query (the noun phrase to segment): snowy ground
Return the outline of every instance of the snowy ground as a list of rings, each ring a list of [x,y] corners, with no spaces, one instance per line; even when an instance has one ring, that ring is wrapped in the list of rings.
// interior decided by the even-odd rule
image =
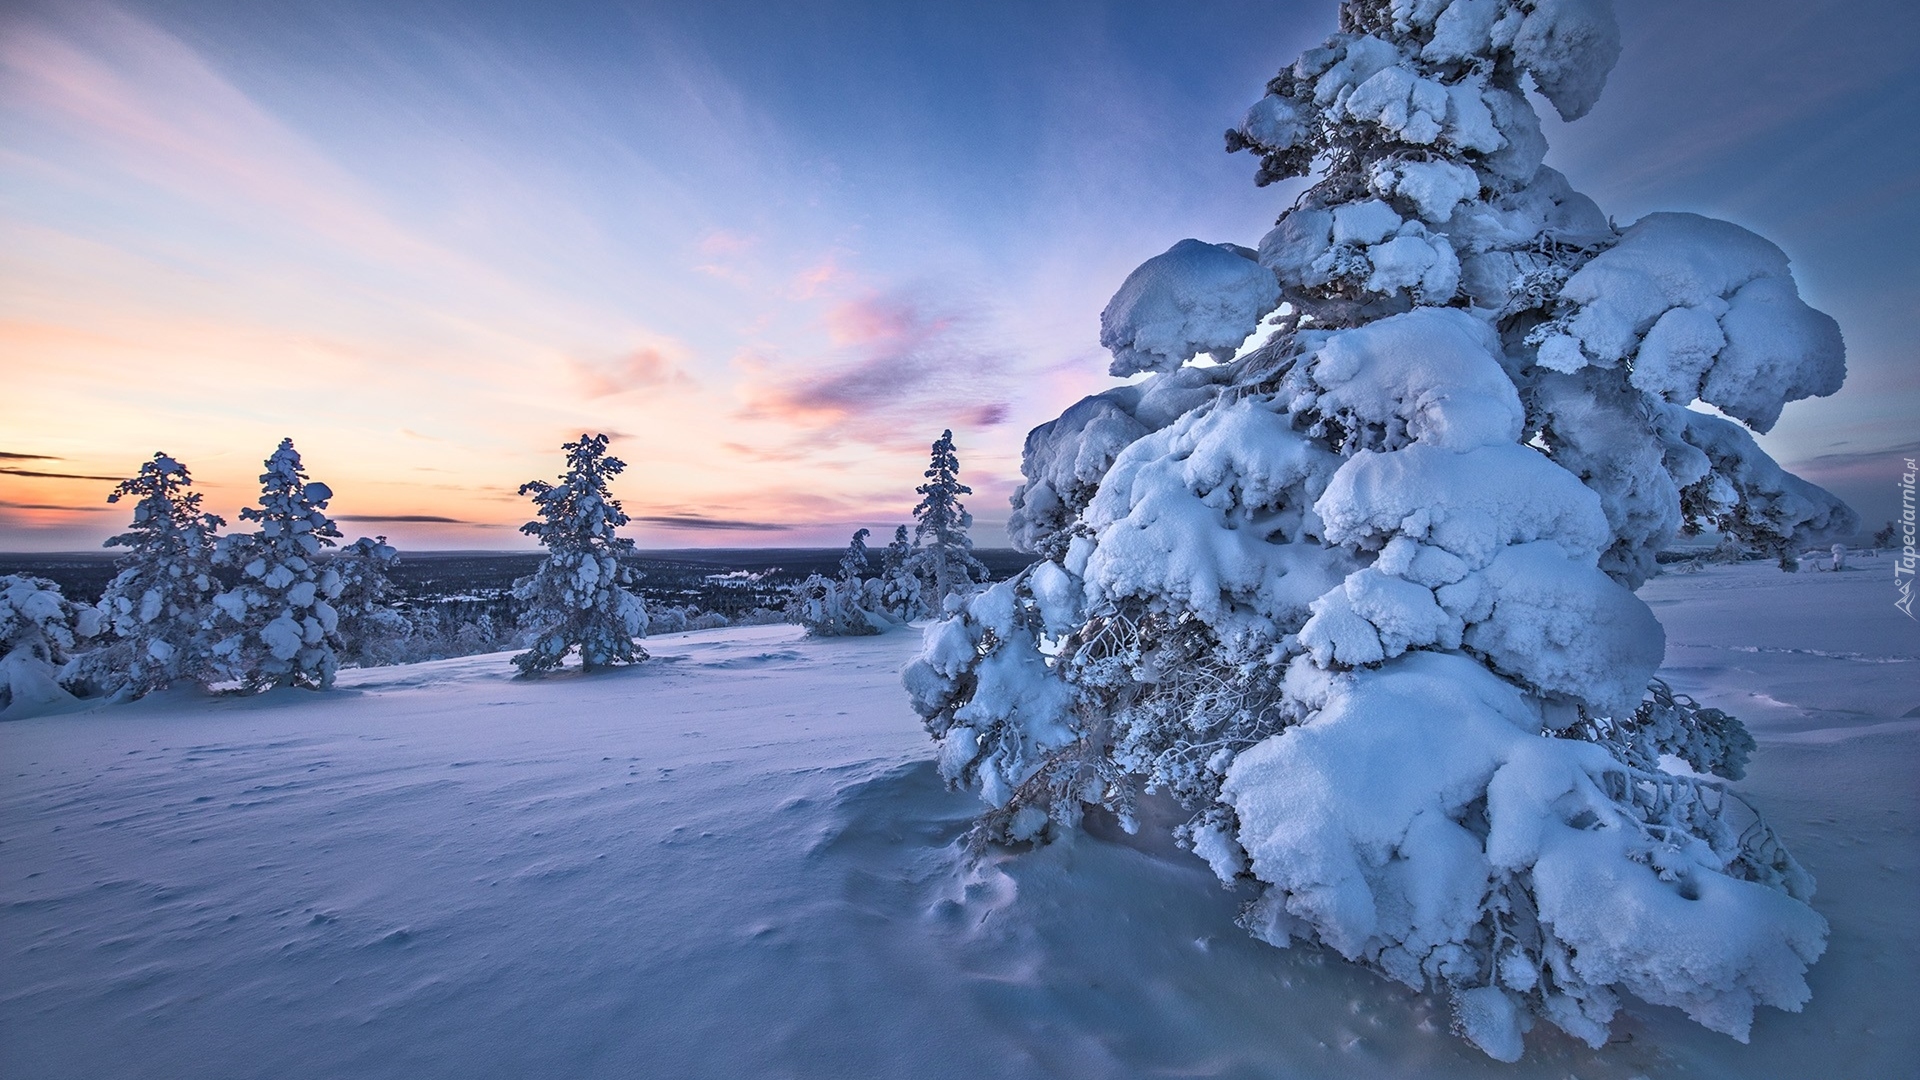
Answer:
[[[941,789],[895,674],[917,644],[912,634],[814,643],[787,626],[708,631],[650,640],[656,660],[628,672],[517,683],[500,655],[349,673],[337,694],[286,692],[245,700],[174,694],[128,706],[0,724],[0,1074],[9,1077],[673,1076],[1900,1077],[1919,1075],[1920,936],[1915,924],[1920,629],[1893,609],[1891,575],[1869,560],[1861,573],[1786,575],[1756,564],[1657,579],[1643,591],[1669,628],[1668,676],[1677,687],[1743,716],[1761,742],[1746,788],[1817,877],[1833,936],[1805,1014],[1763,1013],[1749,1047],[1692,1026],[1675,1011],[1635,1006],[1602,1051],[1538,1034],[1521,1064],[1500,1067],[1447,1034],[1444,1008],[1315,950],[1265,947],[1231,925],[1237,902],[1196,860],[1157,845],[1087,838],[969,868],[954,843],[978,805]]]

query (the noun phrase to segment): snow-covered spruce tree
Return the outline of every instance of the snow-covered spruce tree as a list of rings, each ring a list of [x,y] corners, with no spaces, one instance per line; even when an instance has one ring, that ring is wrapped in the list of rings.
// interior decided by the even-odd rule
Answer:
[[[840,575],[836,580],[815,573],[794,586],[789,596],[786,613],[789,620],[804,627],[811,636],[823,637],[872,635],[880,632],[880,621],[874,612],[879,600],[879,581],[863,576],[872,566],[865,540],[871,531],[861,528],[854,534],[840,564]]]
[[[854,533],[840,563],[841,580],[846,581],[854,581],[863,580],[872,569],[871,559],[866,539],[871,533],[869,529],[861,528]]]
[[[79,643],[100,631],[101,621],[98,609],[69,602],[55,582],[32,575],[0,575],[0,715],[15,717],[73,701],[73,695],[59,685]]]
[[[393,586],[388,574],[399,561],[397,550],[387,543],[385,535],[372,538],[362,537],[338,550],[326,565],[339,579],[339,592],[332,602],[338,617],[337,631],[341,640],[340,655],[346,663],[364,667],[393,662],[402,642],[413,632],[411,622],[391,604]]]
[[[308,480],[298,452],[288,437],[266,461],[259,506],[240,509],[240,519],[259,523],[252,534],[230,534],[220,539],[214,553],[215,563],[239,569],[238,585],[213,597],[211,655],[221,674],[250,691],[289,686],[325,689],[331,686],[339,665],[337,613],[332,604],[340,592],[340,577],[317,558],[342,535],[325,510],[333,491],[324,483]]]
[[[1450,993],[1457,1030],[1493,1057],[1515,1060],[1536,1018],[1600,1046],[1623,992],[1680,1008],[1704,1025],[1745,1040],[1756,1005],[1799,1009],[1826,933],[1808,878],[1741,797],[1721,780],[1661,771],[1660,755],[1678,755],[1699,773],[1738,780],[1751,742],[1737,721],[1649,683],[1663,656],[1663,631],[1635,590],[1674,535],[1707,526],[1775,553],[1855,525],[1845,505],[1777,467],[1753,442],[1790,400],[1836,391],[1845,373],[1838,327],[1800,300],[1780,250],[1735,225],[1686,214],[1654,214],[1620,231],[1549,167],[1527,80],[1568,120],[1591,107],[1618,52],[1618,28],[1601,0],[1347,0],[1339,33],[1280,73],[1227,142],[1260,156],[1259,183],[1313,173],[1316,181],[1255,249],[1185,240],[1132,273],[1101,317],[1114,375],[1149,377],[1084,400],[1029,436],[1009,530],[1018,546],[1046,557],[931,629],[905,683],[937,741],[941,771],[990,803],[982,836],[1041,840],[1096,803],[1133,825],[1140,790],[1168,791],[1192,816],[1176,833],[1223,878],[1261,884],[1242,925],[1273,945],[1314,940],[1408,984]],[[1242,344],[1269,317],[1270,335],[1249,351]],[[1698,399],[1732,420],[1686,408]]]
[[[648,621],[644,602],[626,587],[635,577],[631,568],[622,565],[619,558],[633,550],[633,540],[615,535],[630,520],[609,490],[609,481],[625,469],[625,462],[607,455],[608,436],[582,434],[577,441],[566,443],[567,469],[557,485],[537,480],[520,485],[519,494],[532,497],[541,519],[523,524],[521,531],[538,539],[549,551],[536,573],[515,582],[514,595],[526,605],[521,624],[533,634],[529,650],[512,658],[523,675],[556,669],[573,649],[579,649],[583,670],[647,660],[648,654],[633,641],[646,633]]]
[[[948,596],[965,593],[991,575],[972,553],[973,543],[968,533],[973,519],[958,497],[972,494],[972,489],[959,481],[959,465],[950,429],[932,444],[929,467],[924,474],[927,482],[915,488],[922,498],[913,511],[915,519],[915,549],[910,561],[913,571],[923,584],[923,601],[931,611],[939,612]]]
[[[107,540],[104,546],[128,549],[98,604],[104,640],[76,658],[66,677],[69,683],[118,700],[131,700],[178,682],[203,682],[210,677],[206,623],[210,616],[209,598],[218,587],[213,561],[217,531],[226,524],[223,518],[201,510],[202,494],[190,490],[193,481],[185,465],[163,453],[156,453],[133,478],[120,482],[108,496],[108,503],[137,498],[129,531]]]
[[[882,553],[878,582],[880,608],[896,621],[903,622],[924,617],[929,613],[922,599],[923,589],[912,568],[913,545],[905,525],[899,525],[892,541]]]

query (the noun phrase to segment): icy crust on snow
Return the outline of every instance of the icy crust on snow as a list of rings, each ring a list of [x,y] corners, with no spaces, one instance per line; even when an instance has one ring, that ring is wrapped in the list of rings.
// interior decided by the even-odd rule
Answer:
[[[1619,243],[1586,263],[1567,280],[1561,294],[1562,311],[1549,332],[1539,335],[1539,364],[1556,370],[1573,372],[1589,364],[1608,366],[1630,362],[1632,386],[1680,405],[1702,399],[1762,432],[1771,429],[1786,402],[1834,393],[1845,379],[1844,348],[1838,324],[1800,300],[1785,254],[1768,241],[1731,223],[1690,214],[1662,213],[1649,215],[1625,231]]]
[[[1202,353],[1222,362],[1229,360],[1279,300],[1279,282],[1245,248],[1186,239],[1146,262],[1131,273],[1101,315],[1100,344],[1112,352],[1111,374],[1118,376],[1174,369]]]
[[[1276,946],[1310,933],[1352,959],[1367,961],[1412,987],[1449,983],[1462,989],[1455,1015],[1468,1037],[1495,1058],[1515,1061],[1522,1051],[1522,1001],[1573,1036],[1599,1047],[1618,1004],[1614,984],[1652,1002],[1679,1006],[1698,1022],[1745,1041],[1757,1004],[1797,1011],[1809,996],[1803,972],[1824,950],[1825,920],[1787,893],[1728,875],[1726,857],[1698,839],[1678,846],[1619,810],[1605,788],[1635,781],[1628,769],[1596,745],[1542,736],[1540,706],[1469,658],[1416,652],[1377,669],[1340,676],[1305,674],[1298,682],[1315,711],[1304,722],[1242,753],[1229,769],[1222,795],[1240,818],[1238,841],[1254,874],[1271,888],[1249,914],[1249,927]],[[1538,905],[1529,913],[1512,901],[1518,882]]]

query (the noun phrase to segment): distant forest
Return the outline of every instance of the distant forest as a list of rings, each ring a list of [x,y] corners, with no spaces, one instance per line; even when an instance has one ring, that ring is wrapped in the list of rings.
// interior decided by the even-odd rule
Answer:
[[[758,609],[780,610],[793,586],[812,574],[835,575],[845,548],[763,548],[759,549],[694,549],[643,551],[624,561],[643,575],[634,590],[652,607],[681,607],[733,617]],[[544,557],[541,552],[404,552],[388,575],[394,586],[394,601],[403,611],[433,608],[470,619],[485,611],[502,626],[514,625],[512,581],[533,573]],[[56,582],[65,596],[86,603],[100,596],[114,574],[117,551],[0,554],[0,574],[33,574]],[[974,555],[991,570],[993,581],[1005,580],[1030,564],[1034,557],[1011,549],[977,550]]]

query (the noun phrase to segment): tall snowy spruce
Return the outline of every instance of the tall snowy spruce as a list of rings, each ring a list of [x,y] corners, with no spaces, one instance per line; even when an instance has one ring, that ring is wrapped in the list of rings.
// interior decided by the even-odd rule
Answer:
[[[1779,469],[1754,443],[1790,400],[1833,393],[1845,374],[1838,326],[1801,302],[1781,251],[1738,226],[1688,214],[1653,214],[1621,230],[1550,167],[1528,83],[1570,121],[1594,105],[1620,46],[1605,0],[1346,0],[1339,33],[1279,73],[1227,143],[1260,157],[1258,183],[1312,174],[1314,183],[1255,249],[1185,239],[1130,274],[1101,318],[1114,375],[1149,377],[1086,399],[1029,435],[1010,530],[1017,545],[1045,558],[933,628],[905,679],[950,781],[975,788],[990,806],[980,837],[1040,841],[1096,804],[1137,828],[1143,791],[1170,794],[1190,815],[1175,834],[1223,878],[1259,884],[1241,923],[1274,946],[1313,940],[1403,982],[1450,995],[1456,1030],[1494,1058],[1514,1061],[1540,1018],[1597,1047],[1626,992],[1744,1040],[1757,1005],[1799,1009],[1827,927],[1808,904],[1814,885],[1734,788],[1753,743],[1738,722],[1654,683],[1664,632],[1636,590],[1674,536],[1710,526],[1748,546],[1783,552],[1856,527],[1844,504]],[[1666,754],[1689,764],[1685,776],[1662,770]]]
[[[633,570],[620,564],[620,556],[633,551],[633,540],[615,535],[630,520],[609,490],[609,481],[625,469],[625,462],[607,455],[608,436],[582,434],[578,441],[566,443],[567,469],[557,485],[537,480],[520,485],[519,494],[531,497],[541,518],[523,525],[520,531],[537,538],[549,554],[536,572],[515,582],[515,596],[526,604],[521,622],[534,634],[529,650],[512,658],[523,675],[558,668],[569,653],[578,648],[584,670],[646,660],[648,655],[633,639],[646,633],[648,619],[643,601],[626,587],[633,579]]]
[[[190,490],[193,483],[187,466],[163,453],[156,453],[133,478],[120,482],[107,497],[109,504],[136,498],[129,531],[105,541],[105,546],[128,549],[98,604],[105,640],[76,659],[68,680],[116,700],[130,700],[176,683],[210,681],[209,637],[204,625],[211,614],[210,598],[218,587],[214,566],[216,534],[226,521],[201,509],[202,494]]]
[[[333,494],[327,484],[308,480],[298,452],[288,437],[265,463],[259,506],[240,509],[240,519],[258,523],[254,533],[222,536],[215,549],[215,563],[239,569],[240,584],[213,597],[211,657],[222,674],[250,691],[290,686],[324,689],[331,687],[339,665],[337,613],[331,603],[340,592],[340,578],[317,557],[341,535],[325,509]]]
[[[987,568],[972,554],[973,543],[968,533],[972,520],[958,496],[972,494],[972,489],[959,481],[959,464],[950,429],[932,444],[929,467],[924,474],[926,482],[915,489],[923,497],[913,510],[915,520],[915,550],[909,562],[923,584],[923,602],[934,612],[940,611],[947,597],[969,591],[974,584],[989,579]]]

